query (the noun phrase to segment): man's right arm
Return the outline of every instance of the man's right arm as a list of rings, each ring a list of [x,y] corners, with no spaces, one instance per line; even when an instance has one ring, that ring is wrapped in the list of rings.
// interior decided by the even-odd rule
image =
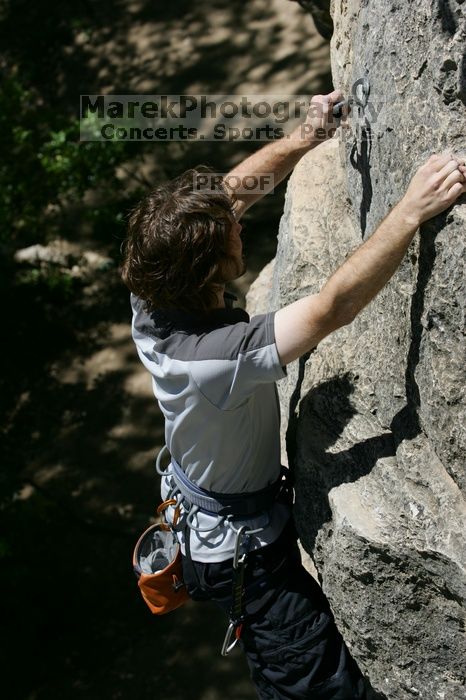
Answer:
[[[390,279],[399,266],[417,230],[422,223],[451,206],[460,195],[466,191],[466,169],[463,157],[444,154],[432,156],[415,174],[404,197],[391,211],[379,226],[375,233],[354,252],[327,281],[319,293],[303,298],[276,312],[275,317],[275,340],[281,364],[285,365],[301,356],[313,348],[325,337],[339,328],[352,322],[359,312],[371,301]]]

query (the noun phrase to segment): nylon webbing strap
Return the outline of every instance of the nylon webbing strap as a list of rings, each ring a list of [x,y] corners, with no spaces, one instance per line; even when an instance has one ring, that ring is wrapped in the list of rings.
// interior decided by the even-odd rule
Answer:
[[[171,462],[173,469],[172,475],[182,495],[191,503],[208,513],[225,516],[230,515],[238,517],[247,517],[268,509],[273,505],[284,482],[281,475],[277,481],[264,489],[248,493],[226,494],[206,490],[193,483],[186,475],[176,460],[172,457]]]

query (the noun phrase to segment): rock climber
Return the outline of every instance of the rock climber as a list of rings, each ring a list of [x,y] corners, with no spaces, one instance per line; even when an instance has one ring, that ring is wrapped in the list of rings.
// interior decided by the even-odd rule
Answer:
[[[421,225],[454,204],[466,190],[465,158],[452,153],[432,154],[414,175],[405,193],[369,238],[323,283],[320,290],[285,307],[252,317],[236,306],[224,287],[245,273],[240,218],[266,192],[245,194],[222,185],[209,190],[194,187],[195,175],[204,170],[192,170],[150,192],[131,213],[123,257],[121,276],[132,294],[133,335],[141,361],[152,375],[154,392],[164,416],[166,444],[171,456],[188,481],[221,501],[221,494],[241,494],[240,518],[222,517],[202,507],[193,511],[189,527],[178,528],[185,584],[192,599],[216,601],[229,615],[237,603],[241,613],[234,622],[234,631],[247,658],[253,682],[260,699],[354,700],[368,697],[364,679],[338,631],[328,601],[317,583],[302,566],[289,501],[281,488],[262,512],[257,504],[280,478],[279,408],[275,383],[286,376],[286,366],[308,352],[338,328],[351,323],[392,277]],[[321,143],[323,131],[331,135],[336,130],[331,108],[344,97],[337,89],[329,94],[314,96],[304,129],[299,125],[289,137],[269,143],[232,169],[230,183],[262,173],[273,173],[275,185],[286,177],[304,154]],[[239,585],[235,572],[239,530],[246,534],[241,561],[246,562]],[[162,479],[162,498],[166,498],[173,484],[168,476]],[[247,511],[250,496],[256,505]]]

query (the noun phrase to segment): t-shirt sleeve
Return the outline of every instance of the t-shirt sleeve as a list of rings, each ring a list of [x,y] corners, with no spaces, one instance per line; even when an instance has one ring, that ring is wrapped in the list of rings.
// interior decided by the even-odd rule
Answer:
[[[250,398],[258,384],[274,382],[286,377],[286,368],[281,366],[275,340],[274,325],[275,312],[253,316],[249,322],[241,322],[217,329],[200,338],[197,357],[204,357],[190,362],[190,370],[193,378],[202,394],[217,407],[224,410],[232,410]]]

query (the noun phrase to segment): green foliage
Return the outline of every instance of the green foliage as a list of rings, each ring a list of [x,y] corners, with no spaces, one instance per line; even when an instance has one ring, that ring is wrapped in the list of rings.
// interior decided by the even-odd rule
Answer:
[[[45,241],[49,233],[55,232],[57,219],[66,204],[80,202],[87,190],[98,188],[101,196],[111,198],[121,187],[115,173],[117,166],[128,157],[128,144],[121,142],[104,143],[100,142],[79,142],[79,121],[66,114],[56,114],[42,105],[39,97],[32,91],[28,89],[14,76],[2,81],[0,92],[0,147],[3,155],[0,164],[0,242],[10,248]]]
[[[46,382],[49,365],[59,354],[82,338],[83,315],[80,308],[83,282],[60,265],[42,264],[27,266],[15,265],[13,255],[15,250],[32,244],[45,243],[54,236],[80,238],[84,227],[89,240],[104,239],[117,255],[124,230],[124,213],[130,204],[117,176],[117,166],[134,155],[126,142],[85,142],[79,140],[79,120],[68,112],[58,112],[45,104],[37,93],[12,74],[0,84],[0,261],[0,291],[3,298],[15,300],[5,311],[4,326],[14,330],[14,336],[0,342],[0,358],[6,370],[0,379],[0,418],[5,428],[0,437],[4,460],[0,476],[0,515],[12,507],[22,510],[14,498],[23,485],[26,447],[10,425],[10,416],[17,416],[22,397],[28,396],[40,382]],[[9,533],[0,538],[0,559],[8,555],[11,542]]]
[[[45,269],[35,268],[23,270],[18,273],[16,283],[17,287],[24,285],[38,289],[45,285],[49,289],[51,293],[57,294],[61,300],[70,300],[76,285],[76,280],[69,273],[58,268],[49,267]]]

